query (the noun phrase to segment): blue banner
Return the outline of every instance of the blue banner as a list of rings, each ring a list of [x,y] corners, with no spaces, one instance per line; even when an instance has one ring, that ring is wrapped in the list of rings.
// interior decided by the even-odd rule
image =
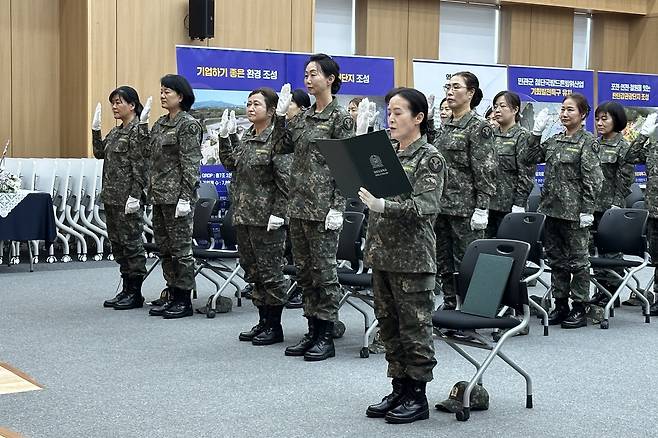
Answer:
[[[658,76],[645,74],[620,73],[606,72],[599,72],[597,76],[598,82],[598,98],[599,102],[614,100],[626,106],[639,107],[658,107]]]
[[[209,165],[200,165],[200,181],[206,183],[210,183],[216,186],[220,203],[228,203],[229,199],[228,194],[228,185],[230,184],[231,172],[227,171],[223,165],[219,164],[213,164]],[[220,204],[220,209],[224,205]]]

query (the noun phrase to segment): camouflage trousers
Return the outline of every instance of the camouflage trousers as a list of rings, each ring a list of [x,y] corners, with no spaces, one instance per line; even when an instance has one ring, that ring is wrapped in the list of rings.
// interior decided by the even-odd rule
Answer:
[[[466,249],[472,241],[484,238],[484,230],[471,230],[470,223],[470,217],[464,217],[439,214],[437,218],[434,227],[436,238],[436,250],[437,268],[436,281],[441,284],[442,290],[444,294],[444,302],[448,308],[454,308],[456,304],[456,293],[454,285],[454,273],[458,272],[460,264]]]
[[[194,209],[192,201],[192,211],[187,216],[176,218],[175,213],[176,205],[163,204],[153,205],[153,227],[155,242],[158,246],[162,263],[163,275],[169,287],[190,290],[195,289],[195,263],[192,253],[192,229]]]
[[[283,272],[283,258],[286,233],[284,228],[268,231],[263,226],[254,226],[236,225],[236,229],[238,246],[240,254],[240,264],[245,273],[245,280],[253,284],[252,301],[257,307],[266,306],[279,306],[285,304],[285,296],[288,288]]]
[[[494,210],[489,210],[488,220],[487,227],[485,231],[485,238],[490,239],[496,238],[498,229],[504,218],[509,212],[498,211]]]
[[[433,329],[432,325],[434,274],[402,273],[372,269],[375,312],[379,325],[380,340],[385,344],[388,367],[387,376],[393,378],[408,378],[429,383],[433,378],[432,371],[436,364],[433,340]]]
[[[337,276],[336,265],[336,256],[339,234],[339,230],[325,230],[324,221],[313,221],[298,219],[290,219],[290,236],[292,244],[293,257],[297,271],[297,280],[299,285],[303,290],[303,302],[304,316],[308,318],[314,317],[321,320],[338,322],[338,307],[341,295],[341,291]]]
[[[571,221],[550,217],[546,217],[544,233],[544,242],[549,265],[551,269],[551,282],[553,297],[557,299],[567,299],[571,296],[574,302],[585,302],[589,300],[590,268],[588,244],[589,240],[589,228],[579,228],[579,221]]]
[[[614,293],[621,283],[621,279],[614,276],[609,270],[595,269],[594,272],[594,276],[599,283],[611,293]],[[590,230],[589,251],[590,255],[595,255],[595,245],[593,236],[603,215],[603,212],[594,212],[594,223]],[[624,257],[622,253],[600,254],[599,256],[606,258],[620,259]],[[614,271],[623,277],[624,273],[623,269],[615,269]]]
[[[111,205],[105,204],[105,215],[108,235],[112,248],[112,253],[115,260],[119,265],[121,276],[127,276],[144,277],[146,273],[145,265],[146,261],[142,238],[143,226],[143,211],[140,209],[137,213],[125,215],[125,206],[121,205]]]

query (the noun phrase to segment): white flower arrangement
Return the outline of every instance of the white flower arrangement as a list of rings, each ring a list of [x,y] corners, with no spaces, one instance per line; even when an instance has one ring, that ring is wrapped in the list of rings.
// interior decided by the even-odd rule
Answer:
[[[19,177],[14,175],[3,169],[0,169],[0,193],[17,193],[21,188],[21,181]]]

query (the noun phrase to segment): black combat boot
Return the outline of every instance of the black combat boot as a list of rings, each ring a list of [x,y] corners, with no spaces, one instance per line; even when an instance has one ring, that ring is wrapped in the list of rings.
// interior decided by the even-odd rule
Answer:
[[[108,308],[113,308],[116,304],[117,302],[121,300],[126,296],[127,292],[127,275],[125,274],[121,274],[122,280],[122,290],[113,298],[108,300],[104,300],[103,307]]]
[[[252,339],[252,345],[269,345],[282,342],[284,341],[284,337],[281,322],[282,311],[284,307],[283,305],[271,306],[266,306],[267,311],[266,324],[265,329],[261,332]]]
[[[333,339],[334,325],[333,321],[320,320],[316,320],[318,336],[312,346],[304,353],[304,361],[321,361],[335,356],[335,351]]]
[[[149,315],[154,316],[162,316],[167,309],[174,304],[173,292],[173,288],[167,287],[161,292],[160,299],[156,300],[150,304],[154,306],[149,311]],[[158,302],[161,304],[152,304]]]
[[[117,302],[114,307],[115,310],[125,310],[139,308],[143,308],[144,299],[142,295],[141,288],[143,281],[143,277],[138,275],[139,276],[130,276],[125,279],[127,284],[126,291],[126,296]]]
[[[572,308],[567,317],[561,324],[561,328],[568,329],[578,328],[587,326],[587,315],[585,309],[585,304],[581,302],[574,302]]]
[[[429,418],[429,407],[425,392],[427,383],[410,379],[409,380],[399,405],[385,414],[385,422],[399,424],[404,423],[408,423]]]
[[[258,306],[259,318],[259,322],[248,331],[242,332],[239,335],[239,341],[252,341],[253,338],[264,330],[265,330],[266,324],[267,311],[265,306]]]
[[[384,397],[383,397],[381,402],[368,406],[366,412],[366,416],[373,418],[381,418],[385,417],[386,413],[395,408],[401,403],[405,390],[405,386],[407,383],[407,378],[392,378],[392,392]]]
[[[308,331],[296,345],[290,346],[285,349],[285,356],[303,356],[308,349],[313,345],[318,334],[317,329],[317,319],[313,317],[307,317],[308,323]]]
[[[164,319],[176,319],[191,316],[193,316],[193,309],[190,296],[191,291],[177,288],[172,288],[174,297],[173,303],[165,310],[162,315]]]
[[[653,316],[658,316],[658,301],[652,304],[651,304],[649,309],[650,311],[650,315]]]
[[[303,289],[301,287],[297,286],[291,293],[288,299],[288,301],[285,305],[286,308],[291,309],[303,308],[302,293]]]
[[[568,298],[555,298],[555,309],[549,312],[548,319],[549,325],[555,325],[560,324],[568,317],[570,310],[568,303]]]

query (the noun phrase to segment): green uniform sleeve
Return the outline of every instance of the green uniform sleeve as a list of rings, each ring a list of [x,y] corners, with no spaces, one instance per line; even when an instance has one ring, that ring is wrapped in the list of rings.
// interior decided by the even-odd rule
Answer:
[[[288,215],[287,211],[288,205],[288,191],[290,180],[290,169],[292,160],[292,156],[288,154],[274,154],[272,159],[274,171],[274,182],[277,189],[274,196],[274,200],[271,214],[281,218],[286,218]]]
[[[434,122],[434,118],[427,120],[428,127],[426,135],[427,139],[427,142],[434,145],[437,138],[438,138],[439,130],[436,129],[436,126]]]
[[[296,118],[301,116],[298,114],[293,120],[287,121],[285,116],[275,116],[274,123],[273,136],[275,140],[275,153],[280,154],[287,154],[294,153],[295,147],[292,137],[292,132],[295,127],[297,122]]]
[[[232,139],[229,137],[225,138],[221,137],[218,138],[218,151],[221,164],[229,171],[232,172],[236,170],[236,163],[235,150],[240,147],[240,140],[236,137],[237,143],[233,143]]]
[[[137,133],[138,137],[138,141],[142,148],[141,151],[143,157],[147,158],[151,156],[151,144],[150,146],[151,139],[151,135],[148,128],[148,124],[138,124],[138,128]]]
[[[625,162],[633,164],[642,163],[646,162],[647,153],[651,142],[647,136],[640,134],[631,144],[625,156]]]
[[[92,137],[93,153],[95,158],[100,159],[105,159],[105,140],[102,138],[100,130],[92,130]]]
[[[469,157],[473,172],[476,201],[475,208],[487,210],[489,206],[490,199],[495,195],[496,189],[495,183],[498,161],[493,140],[493,131],[487,122],[480,122],[476,129],[471,130],[469,137],[470,146],[469,151]]]
[[[591,138],[586,140],[582,148],[580,161],[582,178],[582,185],[583,189],[582,194],[582,209],[581,213],[593,214],[596,207],[596,200],[600,192],[603,179],[603,175],[600,165],[600,159],[598,153],[598,145],[595,138]]]
[[[525,162],[528,164],[536,164],[544,162],[546,158],[546,144],[541,142],[541,136],[530,134],[527,142],[527,146],[525,156]]]
[[[136,199],[142,199],[147,182],[147,167],[144,160],[142,159],[145,137],[139,134],[140,126],[136,126],[130,133],[129,155],[131,164],[131,174],[132,182],[130,190],[130,196]]]
[[[440,201],[445,183],[446,175],[446,166],[445,159],[437,152],[433,151],[421,160],[415,172],[415,182],[411,198],[400,202],[389,200],[385,200],[383,217],[421,217],[425,215],[432,215],[440,213]]]
[[[200,144],[201,128],[198,122],[194,120],[181,123],[178,137],[179,143],[179,157],[181,168],[181,191],[179,195],[179,199],[193,201],[195,197],[195,193],[199,183],[199,167],[201,159]]]
[[[530,132],[522,132],[517,139],[516,148],[517,177],[513,204],[519,206],[525,206],[528,198],[534,186],[535,170],[536,169],[535,164],[528,164],[525,159],[526,152],[530,138]]]
[[[332,138],[339,139],[351,138],[355,135],[354,120],[351,115],[344,110],[337,111],[337,113],[334,123],[334,128]],[[341,212],[345,210],[346,199],[340,192],[336,184],[335,180],[332,179],[331,182],[333,186],[333,196],[331,202],[330,208]]]
[[[630,146],[624,142],[624,146],[620,153],[619,163],[616,179],[614,199],[616,203],[615,205],[623,208],[625,205],[625,199],[630,192],[630,187],[635,181],[635,169],[634,165],[625,161],[624,159]]]

